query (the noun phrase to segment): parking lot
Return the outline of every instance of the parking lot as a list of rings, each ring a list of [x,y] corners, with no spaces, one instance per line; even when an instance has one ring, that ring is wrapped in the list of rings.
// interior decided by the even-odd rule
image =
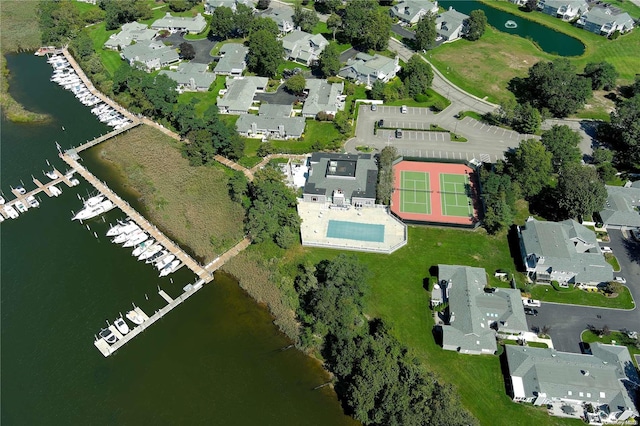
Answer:
[[[421,141],[450,141],[450,137],[449,133],[442,132],[420,131],[413,131],[407,130],[402,126],[392,126],[393,127],[403,129],[402,134],[402,138],[396,138],[396,129],[379,129],[377,136],[388,139],[397,139]]]

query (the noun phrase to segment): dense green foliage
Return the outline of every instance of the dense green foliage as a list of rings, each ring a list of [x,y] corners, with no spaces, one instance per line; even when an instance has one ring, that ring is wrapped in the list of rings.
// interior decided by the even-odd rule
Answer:
[[[437,35],[436,24],[436,15],[430,12],[429,12],[421,18],[416,26],[415,33],[416,50],[420,51],[432,48],[434,46]]]
[[[565,167],[570,164],[576,164],[580,163],[582,155],[578,146],[581,140],[580,134],[574,131],[565,125],[553,125],[551,129],[542,133],[541,142],[551,154],[553,167],[555,172],[559,172]]]
[[[516,77],[509,82],[510,89],[522,103],[529,102],[538,109],[547,108],[555,117],[564,117],[575,112],[583,106],[585,102],[591,95],[591,83],[589,79],[577,74],[575,68],[567,59],[561,58],[550,62],[540,61],[529,69],[528,76],[524,78]]]
[[[275,21],[269,18],[257,16],[253,20],[250,25],[249,29],[249,33],[251,34],[258,31],[262,30],[266,30],[271,33],[275,36],[278,36],[280,33],[278,26]]]
[[[107,89],[107,91],[111,91],[111,82],[108,77],[98,55],[93,48],[93,43],[86,30],[82,30],[69,44],[70,51],[74,56],[76,60],[87,75],[93,82],[95,86],[102,90]]]
[[[249,52],[247,56],[247,64],[250,70],[261,76],[273,77],[276,74],[279,66],[283,61],[284,49],[281,41],[277,40],[275,36],[267,30],[260,30],[250,34],[248,42]]]
[[[469,16],[468,25],[468,29],[465,38],[471,41],[475,41],[479,39],[484,33],[488,22],[485,14],[483,10],[473,10]]]
[[[304,76],[300,73],[287,79],[284,84],[286,89],[290,92],[294,94],[301,94],[304,90],[306,86],[306,80]]]
[[[337,75],[341,67],[340,58],[339,60],[340,53],[336,44],[329,44],[320,54],[318,64],[320,72],[326,77],[333,76]]]
[[[640,92],[631,98],[623,101],[617,106],[615,111],[611,113],[611,124],[603,126],[611,131],[606,132],[607,138],[619,154],[618,161],[636,168],[640,168]]]
[[[288,248],[298,240],[300,221],[296,208],[297,204],[295,194],[283,181],[284,175],[277,168],[267,167],[256,172],[255,177],[249,188],[251,203],[247,213],[246,229],[256,244],[265,241],[273,241],[283,248]]]
[[[514,109],[513,119],[510,123],[514,130],[526,134],[535,134],[540,128],[541,122],[542,120],[540,112],[528,102],[516,105]]]
[[[178,12],[182,12],[188,10],[197,5],[201,1],[197,0],[168,0],[169,8],[173,11]]]
[[[215,35],[223,39],[226,39],[232,37],[235,31],[235,24],[234,20],[235,16],[231,8],[224,6],[220,6],[215,9],[212,14],[210,20],[210,34]]]
[[[376,198],[378,203],[381,204],[389,205],[391,201],[391,197],[395,186],[395,176],[393,170],[393,163],[398,156],[398,153],[396,148],[392,146],[386,146],[380,153],[378,160],[378,180],[376,190]]]
[[[70,0],[64,0],[56,2],[44,0],[39,2],[36,12],[40,27],[42,43],[46,45],[62,45],[75,36],[83,24],[77,9]]]
[[[191,43],[186,42],[182,42],[179,46],[179,52],[180,58],[186,60],[190,60],[194,58],[196,54],[195,49]]]
[[[332,31],[333,39],[334,41],[337,30],[339,30],[342,26],[342,20],[338,14],[332,13],[328,18],[326,24],[328,29]]]
[[[414,54],[409,60],[402,71],[403,84],[404,84],[407,94],[414,98],[414,99],[420,95],[424,95],[431,86],[433,79],[433,71],[430,65],[423,60],[419,55]]]
[[[296,27],[300,27],[301,30],[310,33],[319,21],[317,14],[313,11],[303,8],[301,4],[297,3],[294,7],[293,22]]]
[[[507,160],[509,174],[518,185],[522,195],[528,198],[535,197],[548,185],[552,170],[552,156],[541,142],[535,139],[523,140],[518,147],[512,152],[505,153]]]
[[[583,218],[601,210],[604,206],[607,198],[607,192],[605,187],[596,170],[592,167],[574,163],[565,166],[558,178],[558,184],[554,195],[561,213],[567,218]]]
[[[485,209],[485,213],[483,221],[484,225],[488,232],[493,234],[511,225],[514,219],[516,194],[512,185],[511,178],[509,175],[501,173],[494,169],[489,170],[483,167],[480,171],[480,179],[482,190],[482,198]]]
[[[598,89],[610,90],[615,87],[619,75],[614,66],[606,61],[595,63],[591,62],[586,65],[584,71],[585,76],[591,79],[592,87],[593,90],[600,90]]]
[[[256,3],[256,8],[260,10],[265,10],[269,8],[271,1],[272,0],[259,0],[257,4]]]
[[[107,30],[111,30],[119,28],[122,24],[138,20],[142,20],[149,19],[153,16],[147,0],[131,0],[127,1],[111,0],[100,0],[98,3],[99,7],[105,11],[105,26]]]
[[[388,13],[383,9],[378,8],[376,0],[352,0],[346,4],[343,18],[342,18],[344,34],[354,46],[360,46],[366,49],[383,50],[387,47],[391,26],[391,19]]]

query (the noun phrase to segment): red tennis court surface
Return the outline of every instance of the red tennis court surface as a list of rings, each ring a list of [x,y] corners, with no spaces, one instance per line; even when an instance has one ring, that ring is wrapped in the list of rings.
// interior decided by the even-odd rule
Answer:
[[[404,160],[394,165],[395,187],[392,195],[391,210],[396,216],[406,221],[459,226],[474,226],[478,221],[478,196],[475,181],[475,174],[473,169],[464,164],[411,161]],[[465,185],[456,185],[448,184],[452,179],[468,183]],[[424,177],[424,185],[420,181],[420,172]],[[424,202],[424,209],[420,206]]]

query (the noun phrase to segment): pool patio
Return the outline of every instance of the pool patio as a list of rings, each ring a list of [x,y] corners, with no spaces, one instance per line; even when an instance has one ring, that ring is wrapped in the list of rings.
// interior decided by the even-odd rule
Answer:
[[[302,220],[301,229],[302,246],[321,247],[368,252],[390,253],[404,246],[407,242],[406,226],[387,212],[387,208],[366,208],[358,209],[351,207],[347,209],[334,207],[330,209],[330,204],[312,203],[298,200],[298,213]],[[384,227],[384,236],[383,241],[367,241],[355,239],[328,237],[330,220],[335,227],[336,223],[351,222],[355,224],[368,225],[378,225],[370,228],[377,228]]]

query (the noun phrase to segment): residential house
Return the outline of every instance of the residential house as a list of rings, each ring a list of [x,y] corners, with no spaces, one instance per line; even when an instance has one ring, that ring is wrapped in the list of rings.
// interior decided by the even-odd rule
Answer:
[[[582,0],[540,0],[538,7],[543,13],[566,20],[568,21],[579,17],[588,11],[589,7],[586,1]]]
[[[640,181],[624,187],[606,185],[608,195],[605,207],[599,213],[600,218],[605,228],[619,229],[640,227]]]
[[[364,84],[369,87],[376,81],[380,81],[386,83],[396,76],[397,72],[401,69],[398,57],[391,58],[377,54],[372,56],[365,53],[358,53],[355,57],[348,60],[345,67],[340,70],[338,75],[342,77],[353,81],[359,84]]]
[[[180,32],[185,32],[191,34],[201,33],[206,27],[207,23],[204,17],[199,13],[194,17],[174,17],[168,11],[165,16],[155,21],[151,25],[151,29],[162,30],[167,30],[173,33]]]
[[[120,56],[132,66],[140,66],[148,72],[155,70],[179,61],[179,56],[176,50],[161,43],[155,42],[142,42],[127,46],[121,50]]]
[[[468,29],[468,24],[469,16],[465,14],[461,13],[450,7],[448,10],[439,14],[436,19],[436,29],[438,36],[442,38],[445,41],[453,41],[465,35]]]
[[[104,47],[113,50],[118,50],[134,43],[138,43],[149,42],[153,40],[157,33],[157,31],[153,29],[149,29],[147,25],[138,23],[137,21],[123,24],[120,32],[111,35],[108,40],[104,43]]]
[[[228,7],[234,12],[236,11],[237,5],[241,4],[248,7],[253,10],[255,9],[256,1],[254,0],[205,0],[204,5],[204,14],[212,14],[216,8],[221,7]]]
[[[222,46],[219,53],[220,58],[214,69],[215,73],[220,75],[241,76],[247,65],[246,62],[246,57],[248,52],[248,48],[241,44],[237,43],[227,43]]]
[[[371,207],[375,206],[378,169],[376,161],[371,154],[348,154],[326,153],[321,152],[312,154],[310,158],[310,168],[303,192],[303,198],[304,202],[323,203],[329,203],[340,206]]]
[[[563,352],[548,348],[523,347],[511,345],[505,346],[512,399],[517,402],[527,402],[538,406],[555,405],[560,407],[570,407],[578,412],[576,414],[586,419],[588,424],[621,423],[639,415],[634,403],[634,394],[639,381],[637,372],[626,346],[607,345],[599,343],[592,343],[590,349],[591,354],[582,354]]]
[[[305,119],[301,117],[292,117],[292,105],[261,104],[258,115],[250,114],[244,114],[240,116],[236,123],[236,128],[239,133],[244,136],[253,138],[260,137],[264,139],[281,139],[283,140],[300,138],[304,132],[305,124]]]
[[[598,244],[594,231],[573,220],[567,220],[560,222],[539,221],[530,216],[524,226],[518,228],[518,234],[520,241],[521,254],[528,276],[536,282],[548,284],[556,280],[560,286],[567,287],[571,284],[593,286],[608,282],[613,279],[613,270],[610,264],[606,262]]]
[[[294,25],[293,18],[294,12],[292,7],[278,3],[272,2],[269,8],[259,13],[259,16],[265,17],[271,19],[277,23],[279,31],[283,34],[286,34],[294,30],[295,26]]]
[[[290,60],[304,64],[308,66],[318,60],[320,54],[329,43],[321,34],[311,34],[298,30],[294,30],[281,39],[285,53],[285,57]]]
[[[218,100],[217,104],[220,113],[229,114],[246,114],[252,106],[254,96],[256,92],[264,92],[268,84],[268,78],[262,77],[248,76],[250,77],[228,78],[225,84],[226,90],[222,98]]]
[[[208,65],[189,62],[185,63],[180,63],[176,70],[162,70],[159,74],[165,75],[178,83],[177,89],[179,92],[196,91],[207,91],[214,81],[215,79],[215,74],[208,71]]]
[[[527,332],[528,328],[520,291],[516,289],[497,288],[487,289],[486,271],[482,268],[454,265],[438,265],[438,282],[432,290],[432,305],[447,303],[442,328],[442,341],[443,349],[468,354],[494,354],[497,350],[496,336],[498,332],[514,334],[514,338]]]
[[[417,24],[423,16],[430,12],[434,14],[438,13],[438,6],[437,1],[433,2],[433,3],[427,0],[405,0],[400,2],[391,8],[390,11],[391,16],[396,18],[405,23],[411,25]]]
[[[625,33],[632,30],[635,25],[633,18],[627,13],[614,14],[612,9],[595,7],[586,13],[578,20],[577,25],[582,27],[586,30],[600,35],[609,36],[618,31],[621,33]]]
[[[343,95],[344,83],[330,83],[326,80],[322,79],[307,79],[305,91],[307,96],[302,109],[302,113],[303,117],[314,118],[321,112],[334,116],[340,110],[344,110],[346,95]]]

